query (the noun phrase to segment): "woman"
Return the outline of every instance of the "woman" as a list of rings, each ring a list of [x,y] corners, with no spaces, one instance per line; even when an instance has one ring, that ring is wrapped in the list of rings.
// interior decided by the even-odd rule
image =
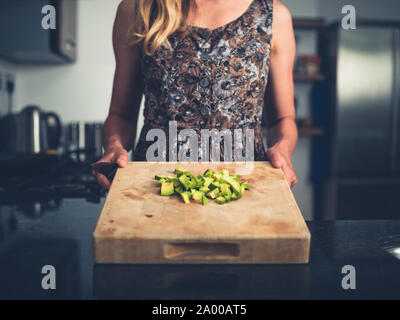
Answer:
[[[110,111],[104,126],[104,143],[105,153],[101,161],[111,161],[124,168],[128,160],[128,151],[135,139],[138,114],[141,97],[145,95],[145,122],[134,153],[135,160],[146,161],[146,150],[152,142],[146,142],[146,135],[150,129],[159,128],[168,133],[168,123],[175,120],[179,129],[191,128],[199,133],[201,129],[253,129],[255,160],[270,160],[273,166],[282,169],[290,186],[294,186],[298,182],[290,159],[297,142],[297,131],[295,121],[293,78],[292,74],[295,52],[295,44],[290,12],[277,0],[123,0],[119,6],[114,26],[113,41],[116,59],[116,67]],[[261,132],[262,110],[264,106],[267,122],[268,151],[264,150]],[[108,190],[110,183],[106,177],[98,173],[94,173],[99,184]]]

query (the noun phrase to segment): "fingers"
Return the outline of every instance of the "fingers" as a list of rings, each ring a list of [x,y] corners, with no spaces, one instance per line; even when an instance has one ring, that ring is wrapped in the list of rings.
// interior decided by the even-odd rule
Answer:
[[[267,150],[267,155],[273,167],[282,169],[282,170],[289,185],[292,188],[297,184],[298,180],[296,175],[291,165],[290,160],[286,160],[279,152],[271,150],[269,150],[269,153]]]
[[[93,171],[92,172],[93,176],[96,178],[97,182],[100,186],[106,190],[109,190],[110,188],[111,183],[110,182],[105,176],[97,172]]]
[[[124,148],[123,150],[122,148],[115,151],[112,151],[105,154],[99,161],[100,162],[111,162],[115,163],[120,167],[122,168],[126,166],[128,161],[128,153]],[[97,172],[93,171],[92,172],[93,176],[96,178],[97,182],[100,186],[106,190],[110,190],[111,183],[106,176]]]
[[[292,168],[288,165],[284,165],[282,168],[282,170],[289,185],[292,188],[297,184],[298,180],[296,175]]]
[[[126,166],[128,161],[128,153],[125,149],[121,149],[121,150],[116,151],[113,158],[113,162],[115,162],[118,166],[122,168]]]
[[[277,152],[267,151],[267,156],[271,163],[273,167],[278,168],[282,168],[283,164],[283,157]]]

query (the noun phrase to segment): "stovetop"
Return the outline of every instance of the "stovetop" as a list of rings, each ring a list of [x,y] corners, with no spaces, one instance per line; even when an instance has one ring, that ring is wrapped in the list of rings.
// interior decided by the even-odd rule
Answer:
[[[23,172],[12,170],[8,173],[3,172],[0,176],[0,205],[16,205],[23,211],[31,215],[41,215],[44,211],[58,208],[62,200],[68,198],[75,198],[84,199],[89,202],[96,203],[100,203],[101,199],[105,196],[105,192],[97,183],[95,179],[91,174],[90,165],[87,163],[75,162],[69,159],[58,158],[49,165],[47,169],[40,168],[37,170],[33,169],[28,172]]]

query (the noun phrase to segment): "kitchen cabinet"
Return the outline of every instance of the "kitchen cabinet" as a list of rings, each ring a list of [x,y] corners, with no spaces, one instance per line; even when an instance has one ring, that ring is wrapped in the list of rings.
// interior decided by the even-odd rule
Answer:
[[[77,0],[2,0],[0,6],[0,57],[11,62],[21,63],[60,64],[74,62],[76,59],[77,47],[77,29],[76,25],[77,15]],[[52,5],[55,9],[56,29],[44,29],[41,22],[47,13],[42,13],[42,8],[47,5]]]

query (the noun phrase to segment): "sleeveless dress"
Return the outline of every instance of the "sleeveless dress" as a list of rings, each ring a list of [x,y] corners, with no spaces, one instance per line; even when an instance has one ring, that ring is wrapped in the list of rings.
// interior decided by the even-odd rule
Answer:
[[[264,96],[268,78],[272,30],[272,0],[253,0],[247,10],[238,18],[225,25],[215,29],[188,26],[187,31],[172,34],[169,38],[170,48],[160,48],[151,56],[143,55],[141,63],[145,97],[144,122],[133,157],[135,161],[146,161],[146,151],[155,141],[146,141],[146,136],[150,129],[159,129],[164,130],[168,144],[169,121],[176,121],[178,132],[183,129],[194,129],[198,137],[199,147],[201,143],[201,129],[215,129],[219,130],[254,129],[254,160],[259,161],[267,160],[263,143],[261,126],[264,102]],[[221,160],[224,159],[224,146],[221,140]],[[178,141],[178,148],[186,142]],[[165,157],[168,161],[168,150]]]

